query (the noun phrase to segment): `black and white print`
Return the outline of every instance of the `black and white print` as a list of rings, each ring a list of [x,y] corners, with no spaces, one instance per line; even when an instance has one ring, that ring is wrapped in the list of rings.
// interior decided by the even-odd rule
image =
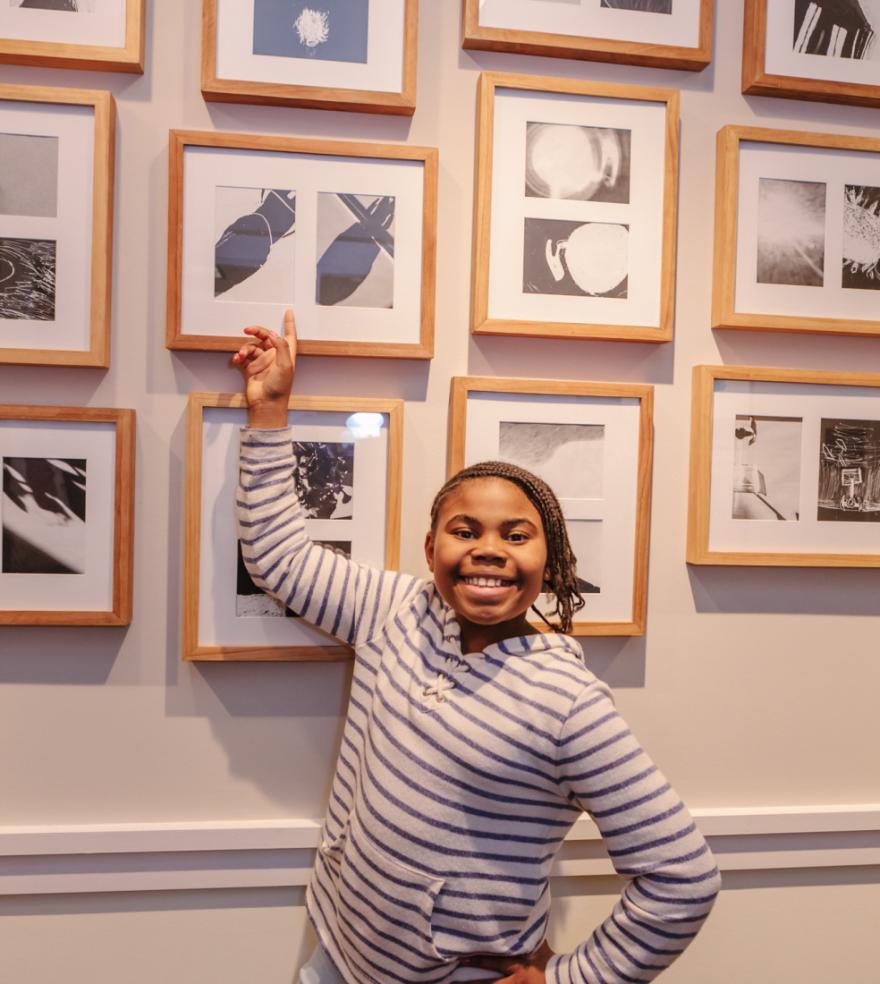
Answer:
[[[596,424],[499,421],[499,454],[501,458],[524,467],[546,481],[560,499],[588,499],[602,497],[604,444],[604,425]]]
[[[631,130],[576,125],[527,122],[525,150],[525,193],[527,197],[621,203],[630,202]]]
[[[842,288],[880,290],[880,213],[880,188],[861,185],[845,185],[844,196]]]
[[[254,0],[253,53],[259,55],[366,64],[368,55],[369,15],[369,0],[266,0]]]
[[[288,189],[250,188],[218,186],[215,193],[214,295],[227,301],[292,302],[294,281],[296,193]]]
[[[84,574],[86,564],[86,460],[9,456],[2,458],[2,498],[0,532],[2,543],[0,570],[3,574]]]
[[[825,183],[771,178],[760,178],[759,185],[757,264],[757,283],[820,287],[824,285],[826,202],[827,189]]]
[[[239,541],[237,548],[236,599],[236,617],[259,617],[263,616],[299,618],[300,614],[264,592],[253,581],[244,563],[241,545]],[[317,540],[316,542],[335,551],[348,558],[351,558],[351,541],[335,541]]]
[[[600,5],[603,8],[636,11],[649,13],[668,14],[672,14],[672,8],[673,0],[601,0]]]
[[[880,421],[833,418],[823,418],[821,422],[821,439],[817,517],[818,521],[880,522]]]
[[[734,425],[734,454],[732,504],[732,519],[743,520],[797,521],[800,517],[800,485],[802,418],[750,415],[736,415]]]
[[[294,476],[297,493],[307,518],[327,520],[334,519],[352,519],[354,507],[354,444],[345,442],[295,442],[293,448],[296,461]]]
[[[49,240],[9,238],[0,237],[0,319],[26,319],[44,321],[54,320],[56,293],[56,242]]]
[[[864,60],[880,60],[880,47],[877,40],[877,28],[880,23],[880,0],[794,0],[793,49],[796,53],[812,55]]]
[[[321,192],[318,197],[316,300],[319,305],[328,306],[336,305],[391,309],[394,301],[395,200],[394,196],[376,196]]]
[[[58,137],[0,133],[0,215],[54,217],[57,213],[58,172]]]
[[[616,298],[628,297],[629,225],[526,217],[524,230],[523,293],[529,293]]]
[[[80,13],[92,13],[95,8],[95,0],[9,0],[9,5],[14,8],[47,10],[48,11]]]

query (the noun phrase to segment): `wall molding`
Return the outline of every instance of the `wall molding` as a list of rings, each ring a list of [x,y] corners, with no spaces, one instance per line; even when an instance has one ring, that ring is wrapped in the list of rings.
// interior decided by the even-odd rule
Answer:
[[[302,819],[27,826],[0,826],[0,895],[18,895],[271,887],[303,887],[308,883],[314,852],[320,840],[320,820]],[[710,843],[722,870],[761,870],[880,865],[880,804],[787,806],[693,809],[693,815]],[[573,827],[554,866],[554,877],[612,875],[613,871],[594,823],[584,816]]]

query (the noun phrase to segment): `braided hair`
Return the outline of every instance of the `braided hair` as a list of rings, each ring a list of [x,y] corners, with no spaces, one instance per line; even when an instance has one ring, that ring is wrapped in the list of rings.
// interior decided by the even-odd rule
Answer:
[[[512,463],[500,461],[484,461],[464,468],[448,479],[435,496],[431,509],[431,530],[435,531],[441,505],[446,497],[465,482],[485,478],[499,478],[510,482],[520,488],[538,512],[541,518],[547,543],[547,568],[549,577],[544,586],[546,591],[555,596],[556,605],[552,615],[558,619],[558,624],[552,624],[534,604],[531,609],[555,632],[571,632],[573,615],[585,605],[576,576],[576,558],[571,548],[562,511],[558,499],[547,483],[532,473]]]

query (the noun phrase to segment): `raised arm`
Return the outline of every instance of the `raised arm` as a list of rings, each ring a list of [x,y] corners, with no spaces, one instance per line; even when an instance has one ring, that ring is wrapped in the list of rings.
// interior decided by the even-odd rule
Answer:
[[[554,956],[546,965],[546,978],[556,984],[626,984],[652,980],[685,950],[708,915],[720,887],[720,877],[711,852],[682,801],[640,745],[614,707],[609,690],[598,681],[582,690],[560,735],[558,766],[562,786],[595,821],[616,871],[629,880],[611,914],[575,951]]]
[[[355,646],[370,639],[420,582],[395,572],[383,572],[350,560],[309,540],[293,477],[296,461],[293,453],[292,434],[287,425],[288,401],[295,371],[296,335],[293,312],[287,311],[284,320],[284,336],[255,325],[244,330],[251,338],[232,359],[243,371],[248,408],[248,429],[242,431],[237,512],[243,559],[254,581],[264,590],[325,631]]]

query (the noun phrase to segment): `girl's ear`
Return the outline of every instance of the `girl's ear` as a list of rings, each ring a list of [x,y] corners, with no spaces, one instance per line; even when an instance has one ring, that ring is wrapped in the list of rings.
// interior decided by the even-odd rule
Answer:
[[[425,556],[429,570],[433,573],[434,569],[434,539],[433,534],[430,530],[426,535],[424,544]]]

